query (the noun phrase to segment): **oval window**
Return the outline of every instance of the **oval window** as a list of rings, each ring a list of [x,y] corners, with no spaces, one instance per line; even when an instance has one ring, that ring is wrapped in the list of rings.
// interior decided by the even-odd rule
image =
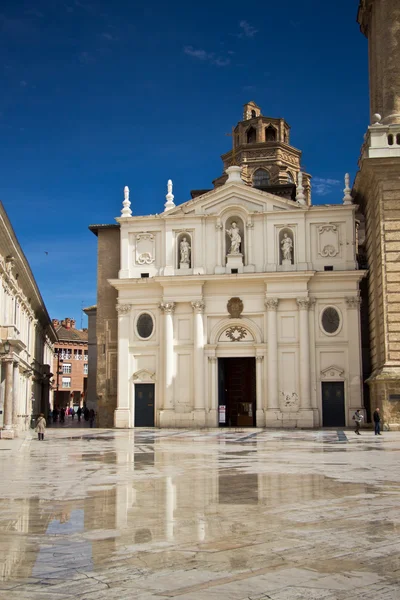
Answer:
[[[154,327],[153,319],[151,315],[147,313],[142,313],[139,317],[137,321],[137,325],[136,326],[139,337],[146,339],[152,335]]]
[[[326,307],[323,312],[321,321],[324,331],[328,334],[332,334],[336,333],[339,328],[340,324],[340,316],[338,311],[333,307]]]

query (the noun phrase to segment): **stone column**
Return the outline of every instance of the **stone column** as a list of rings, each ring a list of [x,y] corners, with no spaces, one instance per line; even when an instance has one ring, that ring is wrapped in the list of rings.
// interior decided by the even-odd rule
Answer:
[[[309,313],[309,321],[310,343],[310,376],[311,398],[311,407],[315,412],[316,410],[315,417],[317,417],[317,392],[316,388],[317,384],[316,369],[315,329],[315,310],[316,298],[310,298]],[[319,426],[318,419],[316,418],[315,425]]]
[[[257,355],[256,358],[256,427],[264,427],[265,425],[264,403],[263,386],[263,376],[262,378],[263,370],[263,362],[264,356]]]
[[[247,232],[247,254],[245,262],[246,265],[252,265],[253,263],[253,233],[254,223],[251,222],[251,220],[248,220],[246,224]]]
[[[164,410],[173,410],[174,406],[173,393],[174,358],[174,348],[173,315],[176,304],[173,302],[160,303],[160,308],[164,313],[164,374],[165,378],[164,401]]]
[[[129,428],[133,426],[134,415],[131,414],[131,410],[130,397],[131,395],[129,375],[129,344],[130,316],[131,304],[118,304],[116,308],[118,315],[118,380],[117,407],[114,414],[114,427]],[[82,402],[81,398],[80,407]]]
[[[3,359],[3,364],[5,368],[5,382],[4,405],[4,411],[3,430],[8,431],[7,437],[13,437],[12,419],[13,415],[13,357],[7,357]]]
[[[207,424],[212,427],[218,427],[218,405],[217,382],[217,368],[218,360],[216,356],[208,356],[210,367],[210,400],[211,398],[210,407],[210,422]]]
[[[12,419],[13,429],[17,430],[18,428],[19,420],[18,416],[19,412],[19,366],[18,362],[13,362],[13,389],[12,412]]]
[[[216,253],[217,259],[216,274],[220,274],[225,272],[225,263],[223,255],[223,244],[222,233],[223,227],[219,218],[218,219],[216,225],[215,223],[215,228],[217,232],[217,249]]]
[[[362,389],[362,381],[359,375],[362,373],[361,354],[360,312],[361,299],[357,296],[345,297],[347,309],[347,315],[349,338],[348,378],[349,385],[348,389],[349,397],[346,404],[352,414],[357,407],[364,411]],[[351,419],[350,413],[348,418]]]
[[[311,409],[310,379],[310,353],[308,311],[310,303],[310,299],[307,297],[296,299],[299,309],[299,327],[300,349],[300,409]]]
[[[204,370],[204,331],[203,316],[205,305],[202,300],[198,300],[191,303],[194,313],[193,324],[194,322],[194,342],[193,363],[194,385],[194,409],[204,411],[205,407],[204,380],[205,375]]]
[[[268,312],[268,320],[267,341],[268,345],[267,364],[268,388],[268,407],[267,405],[268,410],[276,410],[279,408],[278,385],[278,352],[277,329],[277,310],[279,299],[275,298],[269,298],[264,302]]]

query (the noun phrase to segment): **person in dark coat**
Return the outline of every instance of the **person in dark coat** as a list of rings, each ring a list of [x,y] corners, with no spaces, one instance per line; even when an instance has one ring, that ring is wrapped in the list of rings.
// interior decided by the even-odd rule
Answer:
[[[82,410],[80,406],[77,411],[78,421],[81,421]]]
[[[90,409],[89,414],[90,427],[92,428],[94,426],[95,416],[95,411],[92,409]]]
[[[380,411],[379,407],[374,411],[373,416],[373,418],[375,431],[375,435],[381,435],[380,430],[380,421],[381,423]]]

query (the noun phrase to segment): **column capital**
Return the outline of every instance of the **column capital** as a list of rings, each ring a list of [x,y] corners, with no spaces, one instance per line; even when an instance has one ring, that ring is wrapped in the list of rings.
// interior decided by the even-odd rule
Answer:
[[[296,298],[296,301],[298,306],[300,310],[308,310],[310,306],[310,298],[306,297],[301,297],[303,298]]]
[[[260,363],[264,360],[264,356],[262,355],[258,355],[254,358],[257,360],[255,361]]]
[[[315,308],[316,302],[316,298],[309,298],[310,302],[309,307],[310,310],[314,310]]]
[[[255,228],[254,227],[254,223],[249,219],[246,223],[246,228],[251,229]]]
[[[353,297],[345,297],[345,301],[348,308],[351,309],[358,309],[360,306],[362,301],[360,297],[356,296],[351,296]]]
[[[175,310],[176,304],[175,302],[161,302],[159,305],[159,307],[164,314],[173,314]]]
[[[208,359],[211,363],[216,363],[218,359],[216,356],[209,356]]]
[[[271,310],[276,311],[278,306],[279,300],[278,298],[267,298],[265,301],[265,305],[267,309],[267,310]]]
[[[201,300],[197,300],[190,303],[195,313],[198,313],[202,314],[204,311],[205,307],[205,303]]]
[[[131,310],[132,306],[131,304],[117,304],[116,306],[116,310],[119,316],[124,316],[128,314],[129,314],[130,310]]]

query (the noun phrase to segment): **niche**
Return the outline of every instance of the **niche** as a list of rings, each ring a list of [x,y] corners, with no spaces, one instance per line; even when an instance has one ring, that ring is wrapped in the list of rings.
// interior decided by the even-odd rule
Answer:
[[[293,231],[289,228],[282,228],[279,233],[279,264],[285,266],[294,264],[294,236]]]
[[[252,127],[250,127],[247,132],[246,135],[248,145],[249,144],[256,143],[256,130]]]
[[[227,219],[225,223],[225,255],[238,255],[244,256],[244,225],[243,221],[240,217],[236,216],[232,216]]]
[[[269,125],[265,130],[265,141],[268,142],[272,141],[276,141],[277,137],[277,130],[271,125]]]
[[[193,264],[192,255],[192,238],[190,234],[186,232],[180,232],[177,237],[177,246],[176,244],[177,258],[176,262],[178,268],[183,270],[192,268]]]

